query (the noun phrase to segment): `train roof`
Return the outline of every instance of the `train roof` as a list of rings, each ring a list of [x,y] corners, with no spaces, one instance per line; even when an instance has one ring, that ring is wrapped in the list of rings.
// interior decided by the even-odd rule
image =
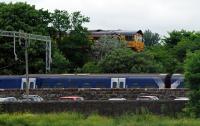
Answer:
[[[89,30],[89,33],[90,31],[93,36],[108,35],[121,35],[119,34],[128,35],[126,36],[130,35],[139,34],[143,35],[143,32],[141,30],[135,31],[120,30]]]
[[[28,76],[33,78],[36,77],[112,77],[114,78],[117,77],[115,78],[119,77],[117,78],[122,77],[164,77],[168,74],[128,74],[124,73],[126,74],[31,74]],[[16,76],[16,78],[20,77],[18,78],[24,77],[24,78],[27,76],[23,75],[0,75],[0,78],[8,77],[15,78]],[[181,74],[173,74],[173,77],[183,77],[183,75]]]

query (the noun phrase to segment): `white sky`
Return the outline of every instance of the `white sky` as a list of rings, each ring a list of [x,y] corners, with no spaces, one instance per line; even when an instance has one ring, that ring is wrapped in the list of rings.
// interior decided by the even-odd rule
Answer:
[[[182,29],[199,31],[200,27],[200,0],[0,0],[0,2],[14,2],[18,1],[26,2],[32,5],[36,5],[36,8],[42,8],[47,9],[51,11],[56,10],[54,9],[66,10],[70,12],[79,11],[84,15],[90,17],[90,22],[86,26],[90,29],[108,29],[115,30],[113,29],[132,30],[137,30],[141,29],[142,30],[149,29],[154,32],[156,32],[162,35],[166,35],[167,32],[174,30],[180,30]]]

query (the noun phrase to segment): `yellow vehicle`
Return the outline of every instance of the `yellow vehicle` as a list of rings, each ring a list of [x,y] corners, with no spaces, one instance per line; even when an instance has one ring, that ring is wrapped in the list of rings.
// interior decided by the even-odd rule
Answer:
[[[96,40],[97,40],[101,37],[107,35],[119,38],[120,40],[128,42],[127,43],[127,47],[131,48],[136,51],[139,52],[143,51],[144,50],[143,33],[141,30],[137,31],[131,31],[115,30],[90,30],[91,34],[91,39]]]

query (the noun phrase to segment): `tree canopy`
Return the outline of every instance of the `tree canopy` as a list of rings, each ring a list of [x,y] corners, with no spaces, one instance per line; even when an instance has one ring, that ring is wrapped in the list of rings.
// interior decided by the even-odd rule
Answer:
[[[160,38],[159,34],[158,33],[154,33],[152,32],[148,29],[149,30],[145,30],[143,37],[145,45],[146,46],[153,46],[159,44]]]
[[[190,52],[187,55],[187,57],[185,61],[185,79],[187,86],[191,90],[190,95],[190,100],[188,105],[187,103],[187,109],[190,114],[194,116],[199,118],[200,116],[200,105],[199,107],[200,101],[200,50],[196,51],[194,53]]]
[[[25,32],[30,33],[34,33],[39,34],[48,35],[48,32],[46,30],[50,21],[50,16],[48,11],[40,9],[40,10],[35,9],[35,6],[32,6],[28,4],[19,2],[21,3],[14,3],[16,4],[8,3],[10,4],[0,3],[0,28],[4,30],[8,30],[17,31],[22,30]],[[24,72],[24,48],[17,44],[16,51],[17,49],[18,58],[20,58],[16,61],[14,60],[13,49],[13,38],[0,37],[0,48],[1,46],[0,55],[0,66],[7,67],[6,69],[2,69],[0,72],[2,74],[23,74]],[[29,49],[30,54],[29,57],[31,57],[29,61],[30,63],[30,69],[31,73],[44,73],[45,69],[45,43],[32,42]]]

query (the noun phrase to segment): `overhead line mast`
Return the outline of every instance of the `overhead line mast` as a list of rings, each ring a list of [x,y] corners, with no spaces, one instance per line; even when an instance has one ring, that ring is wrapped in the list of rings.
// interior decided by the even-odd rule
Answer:
[[[51,54],[51,40],[50,36],[46,36],[38,35],[33,34],[25,33],[22,31],[16,32],[18,31],[10,31],[0,30],[0,36],[5,37],[12,37],[13,39],[14,46],[13,49],[14,47],[13,53],[14,51],[15,60],[19,59],[18,58],[16,52],[16,38],[20,39],[19,40],[19,43],[21,43],[21,39],[24,39],[25,41],[25,58],[26,62],[25,60],[26,66],[26,93],[28,96],[29,92],[29,88],[28,90],[29,86],[28,67],[28,47],[31,40],[40,41],[41,41],[45,42],[46,46],[46,74],[49,70],[50,72],[50,67],[51,67],[50,65],[52,61]]]

